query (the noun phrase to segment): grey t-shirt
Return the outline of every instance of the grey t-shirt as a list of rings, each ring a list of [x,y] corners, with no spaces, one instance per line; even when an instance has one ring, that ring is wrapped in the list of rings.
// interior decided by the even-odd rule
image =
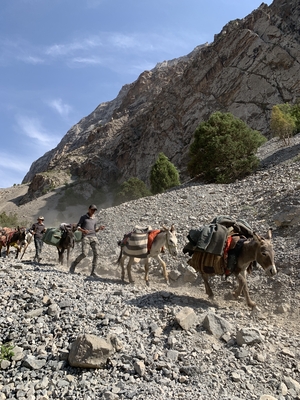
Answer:
[[[42,238],[45,231],[45,225],[42,223],[34,223],[31,228],[31,230],[35,232],[35,237],[40,239]]]
[[[92,217],[90,217],[88,213],[82,216],[81,217],[77,225],[77,226],[89,231],[89,233],[88,234],[84,234],[84,236],[96,236],[96,220],[94,216]]]

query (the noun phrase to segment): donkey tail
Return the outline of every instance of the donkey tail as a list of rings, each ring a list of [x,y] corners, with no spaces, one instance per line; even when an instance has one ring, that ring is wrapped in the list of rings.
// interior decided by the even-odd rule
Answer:
[[[120,253],[117,261],[116,264],[120,264],[120,260],[121,260],[123,253],[123,249],[121,245],[120,249]]]

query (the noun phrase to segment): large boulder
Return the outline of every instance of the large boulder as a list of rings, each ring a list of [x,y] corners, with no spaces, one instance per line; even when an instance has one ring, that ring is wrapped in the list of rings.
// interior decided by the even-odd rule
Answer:
[[[108,359],[114,351],[114,348],[111,343],[102,338],[95,335],[87,334],[83,334],[78,336],[76,340],[72,344],[68,359],[69,363],[72,367],[87,368],[99,368],[104,367]]]

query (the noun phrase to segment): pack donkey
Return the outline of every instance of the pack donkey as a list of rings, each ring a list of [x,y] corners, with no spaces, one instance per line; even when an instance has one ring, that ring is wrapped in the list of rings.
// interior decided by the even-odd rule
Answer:
[[[247,305],[254,310],[256,304],[250,297],[246,279],[247,271],[256,261],[263,269],[268,276],[274,276],[277,272],[274,260],[274,253],[273,246],[271,241],[272,237],[272,231],[270,228],[264,238],[253,232],[252,238],[249,238],[240,242],[239,250],[236,254],[236,263],[234,269],[229,272],[235,275],[239,283],[237,288],[232,295],[237,299],[243,291]],[[191,259],[188,262],[191,266],[201,274],[204,281],[206,293],[209,297],[213,297],[213,293],[209,285],[208,278],[213,275],[223,275],[225,268],[224,256],[218,256],[202,252],[194,252]]]
[[[17,229],[13,229],[5,227],[1,229],[0,234],[0,255],[1,257],[2,247],[6,247],[6,255],[8,256],[10,252],[10,248],[11,246],[15,247],[17,251],[16,254],[15,258],[17,259],[21,250],[22,246],[25,246],[26,228],[24,227],[19,227],[18,225]]]
[[[128,256],[129,259],[127,269],[128,278],[130,283],[134,283],[131,271],[131,266],[135,263],[143,264],[145,269],[145,280],[147,285],[149,285],[149,259],[153,258],[158,261],[162,269],[163,275],[167,283],[169,283],[168,273],[167,272],[165,263],[160,256],[161,251],[166,247],[171,255],[175,257],[178,253],[177,246],[177,240],[176,231],[173,224],[170,229],[164,226],[158,230],[153,230],[150,228],[144,232],[144,236],[145,240],[142,239],[143,245],[139,239],[137,244],[130,247],[127,241],[128,237],[134,236],[134,239],[139,234],[134,235],[134,232],[124,236],[124,240],[117,242],[121,247],[120,254],[117,262],[120,264],[122,269],[121,274],[122,281],[124,282],[125,278],[125,261]]]
[[[61,232],[62,230],[62,235],[60,240],[56,246],[58,250],[59,260],[59,264],[63,265],[64,259],[64,255],[65,249],[67,252],[67,266],[69,269],[69,260],[70,250],[74,248],[75,240],[74,232],[75,232],[77,228],[77,224],[70,224],[62,223],[60,226]]]

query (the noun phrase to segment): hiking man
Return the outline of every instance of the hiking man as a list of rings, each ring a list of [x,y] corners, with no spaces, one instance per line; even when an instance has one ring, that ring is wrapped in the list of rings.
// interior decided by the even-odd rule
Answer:
[[[80,262],[83,259],[88,255],[89,249],[91,247],[93,252],[92,269],[90,276],[96,277],[95,269],[97,265],[100,252],[100,248],[98,239],[95,233],[105,228],[102,225],[96,228],[96,220],[94,215],[97,208],[94,204],[89,206],[88,211],[85,215],[81,216],[79,221],[77,225],[77,229],[82,232],[82,251],[80,255],[72,263],[69,272],[74,274],[75,268]]]
[[[34,236],[34,242],[36,251],[34,259],[34,262],[38,262],[39,263],[41,259],[41,257],[40,257],[43,245],[43,241],[42,238],[45,232],[46,232],[46,228],[43,221],[44,221],[44,217],[43,216],[39,216],[37,220],[37,223],[34,223],[31,228],[30,231]]]

